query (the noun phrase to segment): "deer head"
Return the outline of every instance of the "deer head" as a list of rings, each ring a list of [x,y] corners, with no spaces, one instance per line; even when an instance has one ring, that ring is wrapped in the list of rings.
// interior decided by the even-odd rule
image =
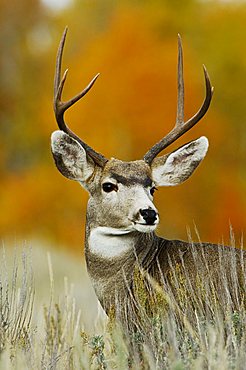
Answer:
[[[67,32],[65,28],[58,50],[54,87],[54,110],[59,129],[52,134],[51,141],[52,152],[58,170],[67,178],[78,181],[90,194],[87,219],[90,220],[91,227],[104,227],[112,233],[122,234],[129,233],[133,231],[150,232],[155,229],[159,221],[158,211],[153,203],[153,193],[158,186],[173,186],[181,183],[188,179],[205,156],[208,148],[208,139],[203,137],[188,143],[173,152],[157,157],[159,153],[198,123],[208,110],[212,97],[213,90],[205,66],[204,70],[206,94],[203,104],[193,117],[184,122],[184,91],[182,46],[180,36],[178,40],[178,96],[176,124],[172,130],[149,150],[139,161],[126,162],[116,159],[107,159],[88,145],[69,129],[64,120],[64,112],[85,95],[92,87],[99,75],[95,76],[86,88],[67,102],[62,102],[61,97],[67,74],[67,69],[61,78],[61,72],[62,56]]]

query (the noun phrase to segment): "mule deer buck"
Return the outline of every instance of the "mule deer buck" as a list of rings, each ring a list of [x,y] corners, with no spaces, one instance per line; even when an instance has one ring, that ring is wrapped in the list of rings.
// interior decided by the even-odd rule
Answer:
[[[78,181],[90,194],[87,210],[85,253],[88,271],[98,298],[107,314],[113,309],[116,315],[126,320],[137,310],[138,292],[135,282],[135,271],[141,271],[141,276],[146,276],[149,292],[152,281],[162,286],[166,280],[172,281],[172,271],[178,266],[185,266],[183,278],[188,280],[188,285],[194,294],[197,290],[197,281],[205,279],[208,273],[214,282],[215,293],[222,288],[224,272],[219,267],[221,259],[226,259],[222,269],[235,269],[238,273],[238,286],[244,276],[245,252],[236,249],[208,243],[195,243],[161,238],[154,233],[159,221],[159,213],[153,202],[153,194],[157,187],[178,185],[188,179],[206,155],[209,141],[204,136],[188,143],[173,152],[157,157],[160,152],[174,142],[201,120],[209,108],[213,91],[207,71],[204,66],[206,94],[203,104],[193,117],[184,122],[184,93],[182,48],[180,36],[178,42],[178,93],[177,116],[175,127],[146,153],[143,159],[127,162],[112,158],[107,159],[84,142],[66,125],[64,118],[65,111],[85,95],[92,87],[98,76],[97,74],[85,89],[70,100],[63,102],[61,97],[67,74],[67,69],[62,78],[61,73],[62,57],[67,30],[63,34],[58,50],[54,86],[54,111],[59,130],[52,133],[51,143],[53,156],[58,169],[66,178]]]

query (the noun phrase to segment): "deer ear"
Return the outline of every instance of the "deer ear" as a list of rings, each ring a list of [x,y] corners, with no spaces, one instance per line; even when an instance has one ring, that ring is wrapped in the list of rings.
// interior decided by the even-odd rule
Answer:
[[[80,181],[84,186],[87,179],[93,174],[95,166],[94,161],[86,155],[85,149],[74,139],[67,134],[62,131],[56,131],[52,133],[51,140],[51,147],[53,156],[57,167],[60,172],[66,177],[70,179]]]
[[[200,137],[200,138],[187,144],[186,144],[177,150],[171,153],[161,157],[156,157],[153,161],[151,166],[153,179],[156,184],[160,186],[172,186],[177,185],[183,182],[188,179],[206,155],[208,147],[208,141],[206,137]]]

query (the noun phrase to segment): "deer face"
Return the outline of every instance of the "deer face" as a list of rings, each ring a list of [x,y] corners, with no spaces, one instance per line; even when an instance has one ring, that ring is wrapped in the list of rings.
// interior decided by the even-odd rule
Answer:
[[[208,147],[208,142],[206,138],[202,137],[185,145],[174,152],[154,159],[150,166],[143,160],[126,162],[115,159],[109,159],[103,167],[99,166],[92,158],[88,156],[81,144],[67,134],[61,131],[55,131],[52,135],[52,151],[58,170],[66,177],[78,181],[90,194],[90,198],[88,204],[88,217],[91,221],[93,227],[105,227],[120,230],[127,233],[132,231],[149,232],[153,231],[159,223],[159,217],[158,212],[153,202],[153,196],[155,189],[159,186],[173,186],[181,183],[188,179],[205,155]]]
[[[88,207],[88,212],[93,212],[92,219],[96,220],[97,226],[102,226],[111,227],[124,230],[128,232],[136,230],[143,232],[149,232],[155,229],[159,221],[158,213],[153,203],[153,196],[155,184],[152,178],[150,167],[142,160],[130,162],[125,162],[115,159],[111,159],[107,163],[101,173],[100,179],[96,190],[92,195]]]

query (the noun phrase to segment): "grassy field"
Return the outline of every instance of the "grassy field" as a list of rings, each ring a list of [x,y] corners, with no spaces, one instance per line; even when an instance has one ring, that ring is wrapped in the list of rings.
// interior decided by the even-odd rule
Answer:
[[[0,296],[0,369],[144,369],[245,369],[246,357],[246,345],[245,276],[237,276],[233,268],[233,252],[231,256],[231,267],[229,275],[223,273],[223,255],[218,269],[221,273],[221,284],[225,292],[222,300],[217,299],[209,276],[206,277],[207,283],[196,293],[188,286],[184,288],[184,282],[180,277],[180,271],[174,271],[176,288],[182,299],[178,302],[171,292],[162,293],[159,287],[155,287],[157,294],[169,304],[167,310],[157,310],[156,315],[150,318],[144,318],[147,329],[145,333],[138,331],[132,333],[130,338],[124,336],[122,330],[107,319],[99,305],[87,276],[83,260],[65,253],[55,251],[41,243],[34,243],[30,246],[19,245],[14,248],[3,247],[1,255]],[[236,306],[232,301],[232,297],[236,297]],[[242,263],[242,270],[245,274],[245,267]]]

